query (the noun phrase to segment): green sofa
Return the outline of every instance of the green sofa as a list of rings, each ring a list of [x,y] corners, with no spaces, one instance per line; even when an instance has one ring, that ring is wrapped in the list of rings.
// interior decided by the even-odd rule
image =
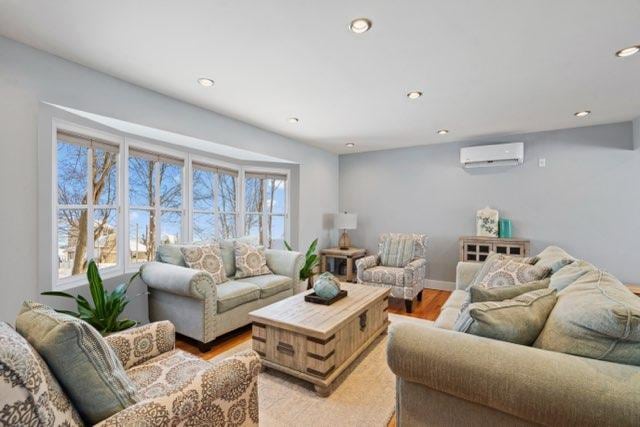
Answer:
[[[463,305],[470,299],[467,289],[482,264],[462,262],[457,267],[456,289],[442,308],[441,314],[432,326],[404,324],[391,328],[388,346],[388,364],[397,377],[397,426],[454,426],[458,425],[491,426],[544,425],[599,426],[640,426],[640,365],[617,363],[565,353],[586,351],[578,345],[566,347],[566,352],[552,351],[494,340],[452,330]],[[587,273],[594,275],[601,271],[583,261],[575,261],[575,267],[567,266],[551,275],[551,284],[562,288],[556,307],[564,300],[562,309],[571,309],[572,301],[567,299],[572,292],[579,301],[592,285],[581,285],[579,281],[588,282]],[[635,306],[628,309],[631,313],[624,344],[637,348],[640,329]],[[570,255],[555,246],[546,251],[559,259]],[[606,276],[613,286],[623,287],[611,274]],[[587,312],[589,304],[580,308]],[[546,334],[556,340],[558,335]],[[586,333],[599,334],[594,330]]]
[[[273,274],[239,279],[235,279],[235,258],[233,254],[233,240],[257,244],[257,237],[241,237],[220,242],[225,269],[229,280],[216,286],[210,274],[204,271],[187,268],[177,245],[166,245],[159,248],[156,261],[145,264],[141,270],[141,278],[149,288],[149,321],[169,320],[174,324],[178,333],[199,341],[202,352],[208,350],[215,338],[250,323],[247,313],[290,296],[299,288],[299,273],[304,263],[304,255],[299,252],[265,249],[266,262]]]

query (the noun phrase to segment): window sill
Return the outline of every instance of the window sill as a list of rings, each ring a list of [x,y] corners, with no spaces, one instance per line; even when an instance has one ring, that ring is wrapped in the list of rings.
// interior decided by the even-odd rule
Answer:
[[[88,280],[85,275],[80,276],[75,276],[63,279],[55,283],[52,290],[55,291],[65,291],[80,287],[89,285]],[[111,268],[99,271],[101,278],[105,280],[128,274],[128,272],[123,272],[122,268]],[[130,271],[133,273],[134,271]]]

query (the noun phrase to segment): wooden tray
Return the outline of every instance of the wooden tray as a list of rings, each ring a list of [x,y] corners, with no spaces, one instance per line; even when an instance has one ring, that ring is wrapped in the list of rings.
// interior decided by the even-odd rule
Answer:
[[[339,292],[334,298],[328,299],[323,298],[318,296],[315,292],[304,296],[304,301],[308,302],[325,305],[330,305],[339,300],[347,296],[348,292],[344,289],[339,291]]]

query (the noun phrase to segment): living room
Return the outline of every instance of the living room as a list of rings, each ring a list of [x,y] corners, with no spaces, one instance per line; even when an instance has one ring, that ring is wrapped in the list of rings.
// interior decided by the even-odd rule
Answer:
[[[1,250],[0,337],[0,425],[640,425],[640,236],[638,179],[640,175],[640,7],[636,1],[489,2],[265,2],[233,1],[116,4],[78,1],[46,2],[0,2],[1,212],[5,244]]]

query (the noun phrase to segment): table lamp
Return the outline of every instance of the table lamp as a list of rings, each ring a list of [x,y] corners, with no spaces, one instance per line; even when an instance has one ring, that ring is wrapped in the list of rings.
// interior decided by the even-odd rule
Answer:
[[[336,219],[336,228],[343,230],[343,231],[339,240],[339,245],[340,249],[348,249],[351,245],[351,241],[349,236],[346,230],[352,230],[357,228],[357,214],[351,213],[346,212],[337,214]]]

